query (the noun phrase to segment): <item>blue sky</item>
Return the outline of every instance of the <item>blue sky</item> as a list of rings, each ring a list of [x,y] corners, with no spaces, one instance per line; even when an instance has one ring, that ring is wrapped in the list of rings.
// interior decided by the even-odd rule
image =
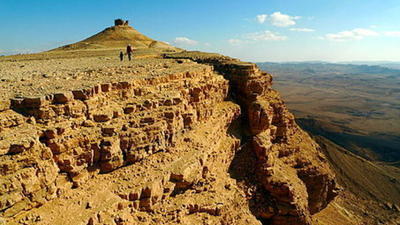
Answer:
[[[189,49],[213,52],[217,52],[249,61],[293,61],[316,60],[334,61],[369,60],[381,60],[400,61],[400,0],[300,0],[284,1],[254,0],[250,1],[238,0],[209,0],[195,1],[173,0],[155,0],[151,1],[125,0],[116,1],[106,0],[0,0],[0,54],[42,51],[81,40],[111,26],[115,18],[128,19],[135,28],[150,37]]]

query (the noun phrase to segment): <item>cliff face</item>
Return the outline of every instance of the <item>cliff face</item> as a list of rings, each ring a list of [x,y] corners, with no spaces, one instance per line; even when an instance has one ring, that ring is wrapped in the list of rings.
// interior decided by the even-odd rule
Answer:
[[[119,81],[93,84],[89,87],[40,97],[12,99],[9,108],[4,107],[0,113],[0,216],[10,224],[162,224],[171,223],[194,224],[261,224],[312,224],[312,214],[323,209],[336,195],[336,186],[333,175],[317,144],[297,126],[292,115],[287,110],[277,92],[271,89],[272,79],[270,74],[260,71],[255,64],[241,62],[230,58],[211,54],[189,52],[165,56],[165,62],[175,62],[163,66],[182,68],[179,72],[169,72]],[[129,67],[117,70],[130,77]]]
[[[214,65],[215,69],[223,74],[231,82],[231,94],[241,107],[244,114],[244,128],[248,130],[247,138],[251,143],[252,150],[256,155],[256,165],[257,180],[267,192],[266,196],[273,206],[267,210],[257,210],[256,216],[266,219],[273,224],[309,224],[311,215],[326,207],[329,202],[337,195],[337,188],[331,171],[322,153],[318,151],[318,145],[303,131],[295,124],[293,115],[289,113],[277,92],[271,88],[272,84],[272,76],[267,73],[260,71],[255,64],[239,62],[228,58],[216,58],[202,54],[198,55],[194,53],[188,55],[184,53],[174,57],[189,58],[198,62]]]

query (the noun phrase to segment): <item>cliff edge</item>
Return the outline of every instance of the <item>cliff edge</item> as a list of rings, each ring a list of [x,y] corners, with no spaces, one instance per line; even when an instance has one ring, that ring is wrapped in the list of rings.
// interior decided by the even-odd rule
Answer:
[[[255,65],[220,55],[196,52],[183,52],[164,55],[163,59],[138,59],[130,64],[100,63],[100,59],[89,65],[69,59],[61,60],[53,66],[58,69],[64,65],[66,69],[59,75],[42,77],[43,83],[21,79],[17,90],[12,85],[2,84],[0,111],[0,218],[8,224],[237,224],[317,224],[312,215],[324,209],[335,197],[338,189],[332,172],[318,145],[295,123],[293,115],[287,110],[278,93],[272,89],[272,75],[262,71]],[[35,62],[4,62],[5,66],[34,67]],[[86,65],[72,71],[68,63]],[[34,91],[35,96],[27,96]],[[60,88],[53,86],[60,83]]]

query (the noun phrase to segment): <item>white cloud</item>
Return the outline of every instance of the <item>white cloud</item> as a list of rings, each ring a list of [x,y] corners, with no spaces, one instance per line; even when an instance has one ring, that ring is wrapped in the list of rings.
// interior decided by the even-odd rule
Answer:
[[[229,44],[234,45],[238,45],[242,43],[243,41],[244,40],[236,39],[229,39],[228,42]]]
[[[342,31],[342,32],[326,34],[324,38],[327,40],[336,41],[342,41],[357,40],[361,40],[365,37],[376,36],[380,35],[378,33],[372,30],[360,28],[359,28],[348,31]]]
[[[265,22],[268,16],[267,14],[259,14],[261,15],[257,15],[256,18],[259,23],[262,24]]]
[[[174,44],[179,45],[193,46],[198,44],[198,41],[192,40],[186,37],[176,37],[173,42]]]
[[[375,36],[379,35],[378,33],[372,30],[360,28],[356,28],[358,29],[355,29],[352,31],[358,35],[363,36]]]
[[[256,43],[259,41],[282,41],[287,39],[287,37],[271,31],[267,30],[264,31],[251,33],[244,34],[242,39],[231,39],[227,40],[228,43],[233,46],[239,46],[245,44],[249,44]]]
[[[272,32],[268,30],[265,31],[252,33],[247,34],[246,37],[251,40],[258,41],[270,41],[268,40],[276,41],[285,40],[288,38],[285,36],[283,36],[277,33]]]
[[[314,32],[315,30],[314,29],[306,28],[292,28],[289,30],[293,31],[302,32]]]
[[[284,14],[283,14],[280,12],[274,12],[274,13],[270,15],[270,21],[273,26],[284,27],[286,27],[291,26],[296,24],[295,20],[297,20],[301,18],[297,16],[292,16]]]
[[[264,14],[257,15],[256,18],[257,22],[261,24],[265,23],[267,20],[274,26],[281,27],[285,27],[292,26],[296,24],[296,20],[300,19],[302,17],[296,16],[292,16],[285,14],[280,13],[282,12],[275,12],[270,15]]]
[[[400,31],[390,31],[388,32],[384,32],[385,37],[386,36],[393,37],[400,37]]]

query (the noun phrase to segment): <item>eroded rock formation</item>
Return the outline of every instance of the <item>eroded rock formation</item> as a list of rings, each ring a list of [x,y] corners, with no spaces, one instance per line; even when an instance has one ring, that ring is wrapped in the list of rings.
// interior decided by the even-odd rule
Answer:
[[[260,71],[255,64],[241,62],[227,57],[188,52],[164,56],[183,64],[192,61],[202,64],[182,72],[112,83],[97,84],[87,88],[48,95],[42,97],[11,99],[10,108],[0,112],[0,216],[10,224],[197,224],[259,224],[263,221],[268,224],[312,224],[312,214],[323,209],[336,195],[336,187],[333,175],[317,145],[307,134],[298,127],[277,93],[271,88],[272,78],[270,74]],[[228,171],[235,166],[235,158],[245,151],[254,157],[254,163],[246,168],[255,172],[254,180],[242,184]]]
[[[212,65],[231,82],[232,95],[241,106],[245,114],[245,119],[250,138],[251,146],[257,157],[256,173],[258,181],[273,198],[274,210],[269,212],[260,211],[258,216],[274,224],[310,224],[310,215],[323,209],[338,193],[333,174],[330,170],[322,153],[318,151],[318,145],[303,131],[296,125],[293,115],[287,110],[278,93],[272,89],[272,76],[259,70],[255,64],[239,62],[228,58],[222,57],[216,58],[206,54],[189,54],[181,53],[180,57],[189,58],[195,61]]]

